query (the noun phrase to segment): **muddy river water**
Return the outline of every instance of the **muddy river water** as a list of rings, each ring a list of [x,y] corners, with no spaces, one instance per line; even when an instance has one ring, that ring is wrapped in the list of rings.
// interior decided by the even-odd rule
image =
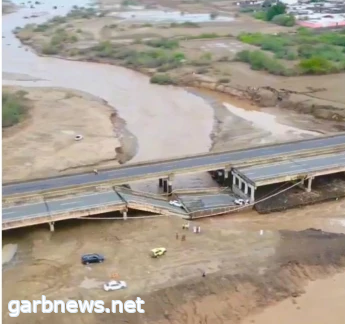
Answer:
[[[118,111],[121,117],[126,121],[128,130],[138,138],[138,151],[132,162],[205,152],[209,150],[212,144],[210,136],[214,126],[214,110],[209,100],[180,88],[151,85],[147,77],[120,67],[80,62],[75,62],[52,58],[39,57],[31,51],[21,47],[19,42],[12,33],[13,28],[30,23],[40,23],[53,16],[65,14],[74,5],[83,5],[84,1],[79,0],[68,1],[59,1],[59,8],[52,11],[53,1],[47,1],[38,9],[25,8],[15,13],[3,16],[3,78],[4,84],[13,84],[25,86],[59,87],[79,90],[90,93],[105,100]],[[267,216],[258,216],[252,213],[237,217],[220,217],[204,221],[212,223],[212,226],[230,226],[237,230],[247,231],[274,230],[285,228],[297,230],[313,227],[345,233],[345,206],[333,203]],[[258,127],[267,128],[267,123],[261,121],[266,117],[256,111],[256,115],[237,107],[231,107],[230,102],[225,109],[235,115],[254,123]],[[199,187],[212,184],[212,180],[206,175],[181,177],[180,186]],[[269,129],[277,134],[271,134],[282,138],[289,132],[299,132],[306,135],[314,135],[314,133],[289,127],[285,129],[277,127],[273,129],[270,121]],[[24,243],[23,236],[5,236],[3,244],[18,244],[18,251]],[[340,314],[345,308],[341,305],[335,310],[337,303],[332,303],[331,313]],[[317,324],[308,315],[303,313],[303,324]],[[71,236],[76,237],[83,231],[83,225],[70,231]],[[34,13],[42,16],[35,18],[23,19],[24,16],[29,16]],[[35,229],[31,229],[30,240],[35,240]],[[334,289],[345,289],[339,283]],[[295,318],[291,318],[285,322],[290,323]],[[334,296],[342,296],[340,291]],[[152,184],[147,184],[145,188],[149,188]],[[256,124],[254,120],[262,120]],[[257,323],[264,323],[258,319]],[[341,323],[329,321],[335,324]]]

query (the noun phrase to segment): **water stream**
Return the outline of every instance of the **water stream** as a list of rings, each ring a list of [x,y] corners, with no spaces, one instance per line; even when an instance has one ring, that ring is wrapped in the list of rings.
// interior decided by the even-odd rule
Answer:
[[[43,7],[38,6],[36,9],[24,8],[15,13],[4,16],[3,21],[3,79],[4,84],[29,86],[60,87],[80,90],[97,96],[105,100],[118,111],[120,116],[126,121],[128,130],[138,138],[139,148],[133,162],[142,160],[172,157],[178,155],[193,154],[208,151],[211,144],[210,135],[213,124],[213,109],[203,99],[188,92],[181,88],[160,86],[150,84],[148,77],[121,67],[81,62],[70,61],[54,58],[40,57],[31,51],[21,47],[19,42],[12,33],[13,28],[30,23],[40,23],[58,14],[63,15],[74,5],[82,5],[82,0],[74,0],[69,4],[52,11],[53,1],[46,2]],[[12,73],[18,74],[20,81],[11,78]],[[23,19],[24,16],[29,17],[34,14],[40,16],[35,18]]]

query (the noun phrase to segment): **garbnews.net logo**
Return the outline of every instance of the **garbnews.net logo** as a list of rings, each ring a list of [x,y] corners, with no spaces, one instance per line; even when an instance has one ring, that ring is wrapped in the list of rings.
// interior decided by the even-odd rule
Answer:
[[[123,302],[119,300],[111,300],[111,308],[106,308],[104,305],[104,301],[100,300],[91,301],[83,300],[69,300],[66,302],[62,300],[47,300],[43,294],[41,300],[35,300],[31,301],[27,300],[12,300],[8,303],[9,317],[18,317],[21,313],[25,314],[30,313],[37,313],[39,310],[43,313],[82,313],[123,313],[124,311],[128,313],[145,313],[145,310],[140,307],[146,302],[139,297],[135,301],[129,300]]]

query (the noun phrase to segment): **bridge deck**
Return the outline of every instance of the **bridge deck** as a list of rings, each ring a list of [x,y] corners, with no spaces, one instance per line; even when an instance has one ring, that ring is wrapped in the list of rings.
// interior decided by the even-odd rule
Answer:
[[[345,152],[341,153],[323,156],[320,157],[293,159],[279,163],[243,168],[236,168],[233,170],[241,176],[243,176],[256,186],[259,186],[299,179],[305,176],[314,176],[323,175],[345,171]]]
[[[128,208],[160,214],[167,215],[177,215],[189,217],[183,209],[170,205],[168,200],[162,197],[158,199],[155,195],[140,196],[130,190],[119,190],[119,192],[115,191],[109,191],[79,194],[73,197],[68,197],[57,199],[46,199],[42,196],[40,202],[36,202],[6,207],[3,207],[2,212],[3,218],[2,220],[3,230],[39,224],[68,219],[84,217],[118,211],[123,211]]]
[[[67,188],[80,187],[84,187],[103,183],[122,184],[140,180],[151,179],[156,179],[160,177],[165,177],[172,173],[186,173],[207,171],[211,171],[233,165],[244,163],[254,163],[260,161],[270,161],[270,159],[285,159],[285,158],[308,152],[313,152],[313,154],[322,154],[325,150],[330,149],[334,150],[340,147],[345,147],[345,134],[328,136],[301,141],[285,143],[233,151],[217,153],[213,153],[162,161],[149,161],[144,163],[134,164],[130,164],[109,170],[100,171],[98,175],[91,173],[86,173],[25,182],[8,184],[3,186],[3,196],[18,195]]]
[[[196,212],[203,211],[211,209],[220,208],[231,206],[235,206],[234,200],[237,199],[229,193],[213,193],[211,194],[202,194],[180,195],[178,196],[181,201],[188,212]]]

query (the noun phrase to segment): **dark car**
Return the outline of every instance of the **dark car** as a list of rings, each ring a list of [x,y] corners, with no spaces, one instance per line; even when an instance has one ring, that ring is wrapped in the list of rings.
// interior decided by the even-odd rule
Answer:
[[[103,256],[99,254],[94,253],[92,254],[86,254],[82,256],[81,260],[82,264],[98,263],[102,263],[105,259],[104,256]]]

